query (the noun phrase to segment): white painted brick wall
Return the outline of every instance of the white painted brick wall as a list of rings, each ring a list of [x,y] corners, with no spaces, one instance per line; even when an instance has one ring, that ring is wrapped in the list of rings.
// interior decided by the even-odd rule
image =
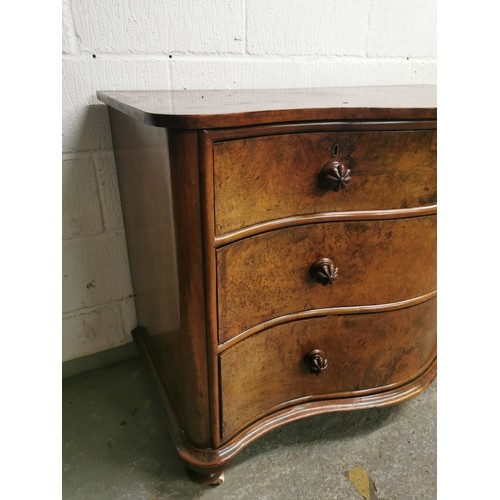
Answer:
[[[97,181],[90,157],[71,158],[65,157],[62,163],[62,201],[64,208],[62,215],[62,223],[63,239],[68,240],[73,238],[94,236],[103,232],[103,226],[99,201]]]
[[[367,43],[367,56],[372,57],[399,57],[434,58],[436,53],[436,0],[376,0],[377,9],[373,9],[370,16],[370,26]]]
[[[245,27],[244,0],[163,0],[88,0],[73,2],[74,24],[76,35],[80,43],[79,48],[84,53],[129,54],[169,54],[173,52],[201,54],[225,54],[244,53],[244,39]]]
[[[247,45],[249,54],[288,56],[292,55],[323,56],[365,56],[370,2],[365,0],[292,0],[275,2],[268,0],[250,0],[247,9]]]
[[[167,89],[305,87],[430,83],[436,83],[436,0],[63,0],[62,33],[63,69],[63,360],[68,360],[120,345],[131,340],[130,331],[135,325],[135,312],[131,288],[109,125],[105,107],[94,97],[97,89]]]

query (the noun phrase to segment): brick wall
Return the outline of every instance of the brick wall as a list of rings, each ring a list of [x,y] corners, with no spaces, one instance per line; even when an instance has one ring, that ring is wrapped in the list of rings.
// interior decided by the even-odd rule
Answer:
[[[129,331],[135,326],[135,315],[108,119],[105,108],[95,97],[96,90],[129,89],[260,88],[436,83],[436,0],[63,0],[63,329],[63,361],[69,360],[123,344],[131,340]]]

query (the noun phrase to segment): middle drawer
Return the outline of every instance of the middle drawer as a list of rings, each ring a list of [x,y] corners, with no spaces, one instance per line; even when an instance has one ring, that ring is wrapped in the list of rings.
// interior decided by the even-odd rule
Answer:
[[[217,249],[218,311],[219,342],[225,342],[242,332],[279,316],[314,309],[388,303],[412,298],[433,291],[436,286],[436,215],[390,220],[320,223],[285,228],[250,237]],[[317,281],[326,281],[325,273],[337,273],[331,284],[323,285]]]

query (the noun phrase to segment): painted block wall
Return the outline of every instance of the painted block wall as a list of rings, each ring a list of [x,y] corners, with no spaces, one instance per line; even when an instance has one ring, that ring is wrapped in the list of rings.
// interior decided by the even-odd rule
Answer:
[[[345,85],[436,84],[436,0],[63,0],[63,140],[63,362],[130,342],[130,330],[135,326],[135,315],[108,117],[104,106],[95,98],[96,90],[279,88],[322,87]]]

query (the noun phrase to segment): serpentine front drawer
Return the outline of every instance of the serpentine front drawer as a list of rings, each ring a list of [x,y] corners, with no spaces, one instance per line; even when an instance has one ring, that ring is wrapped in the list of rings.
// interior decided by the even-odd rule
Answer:
[[[425,206],[436,202],[436,155],[435,130],[405,130],[404,127],[419,127],[418,123],[408,124],[399,124],[400,130],[356,131],[335,130],[330,132],[283,134],[267,135],[217,142],[214,147],[215,227],[218,235],[273,219],[320,212],[364,210],[382,210]],[[302,128],[307,130],[308,124],[303,124]],[[378,123],[377,128],[385,127]]]
[[[434,291],[436,287],[436,215],[388,220],[354,221],[307,224],[279,229],[236,241],[217,250],[218,328],[221,343],[274,318],[309,310],[345,306],[362,306],[406,300]],[[323,267],[332,269],[331,283],[327,282]]]
[[[222,438],[227,441],[239,430],[262,417],[292,405],[319,400],[359,397],[392,389],[416,378],[431,364],[435,356],[436,299],[431,299],[417,305],[388,312],[378,312],[362,314],[334,314],[281,324],[251,336],[221,354],[220,359],[221,381]],[[320,365],[316,366],[308,358],[318,356]],[[325,370],[316,375],[326,362]]]

